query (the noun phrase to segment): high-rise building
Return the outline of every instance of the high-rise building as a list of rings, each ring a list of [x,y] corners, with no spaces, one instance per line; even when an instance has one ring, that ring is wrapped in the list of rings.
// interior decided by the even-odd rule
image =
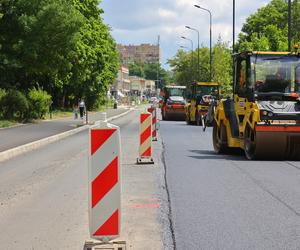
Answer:
[[[136,45],[123,45],[119,44],[117,47],[119,51],[120,56],[121,64],[126,66],[130,64],[131,63],[159,63],[160,61],[160,50],[159,45],[146,44]]]

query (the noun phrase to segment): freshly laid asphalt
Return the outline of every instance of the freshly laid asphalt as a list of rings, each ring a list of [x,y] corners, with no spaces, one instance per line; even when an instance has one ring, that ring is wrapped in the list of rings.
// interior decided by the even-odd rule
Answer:
[[[28,124],[6,129],[0,129],[0,152],[10,149],[51,136],[71,130],[81,125],[85,122],[85,119],[75,119],[72,117],[67,118],[47,121],[43,121],[36,124]],[[113,116],[118,115],[128,110],[124,108],[120,108],[118,109],[110,109],[106,110],[108,118]],[[89,121],[93,122],[99,120],[100,113],[94,113],[89,116]]]
[[[176,244],[176,249],[185,250],[206,249],[221,250],[283,250],[300,250],[300,162],[276,161],[247,161],[243,155],[216,155],[213,150],[212,143],[212,130],[208,129],[204,134],[199,126],[187,126],[184,122],[162,121],[160,125],[161,133],[164,143],[167,175],[167,184],[170,196],[171,215]]]

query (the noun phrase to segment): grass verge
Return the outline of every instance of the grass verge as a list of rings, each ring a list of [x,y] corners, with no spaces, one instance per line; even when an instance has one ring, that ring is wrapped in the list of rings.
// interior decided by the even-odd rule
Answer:
[[[55,119],[69,117],[74,116],[74,113],[70,110],[53,110],[51,116],[52,114],[52,119]],[[48,113],[45,118],[46,119],[51,119],[50,114],[51,113]]]
[[[18,124],[18,122],[14,121],[4,120],[0,120],[0,128],[8,128]]]

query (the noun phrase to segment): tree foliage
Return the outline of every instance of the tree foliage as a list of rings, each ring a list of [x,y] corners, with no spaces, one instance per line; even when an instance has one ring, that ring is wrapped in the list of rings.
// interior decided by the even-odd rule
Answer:
[[[174,73],[175,78],[175,82],[179,85],[183,85],[188,86],[193,81],[210,81],[210,55],[208,47],[202,47],[199,52],[200,58],[200,68],[198,72],[197,57],[198,51],[191,52],[187,52],[180,49],[175,56],[168,61]],[[231,89],[232,69],[232,61],[230,49],[228,44],[223,42],[220,37],[213,49],[213,63],[212,65],[213,77],[212,81],[219,82],[222,86],[223,93],[229,93]]]
[[[103,12],[99,7],[99,0],[93,0],[2,0],[0,4],[0,87],[6,89],[18,89],[26,94],[32,88],[41,88],[50,93],[56,106],[69,106],[80,98],[86,99],[87,107],[94,107],[97,99],[106,94],[108,87],[116,77],[118,65],[118,56],[115,43],[110,34],[109,27],[104,24],[101,16]]]
[[[249,16],[246,21],[242,28],[242,31],[239,36],[239,41],[238,48],[240,51],[247,50],[283,51],[287,51],[288,47],[288,25],[287,21],[288,15],[288,6],[286,0],[273,0],[268,4],[261,8],[255,13]],[[300,41],[300,0],[294,0],[292,3],[292,29],[293,43],[296,43]]]

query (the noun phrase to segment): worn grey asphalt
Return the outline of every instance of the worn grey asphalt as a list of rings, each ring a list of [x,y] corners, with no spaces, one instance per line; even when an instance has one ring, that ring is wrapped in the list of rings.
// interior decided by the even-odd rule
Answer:
[[[201,249],[206,250],[282,250],[296,250],[300,248],[300,162],[264,161],[248,161],[241,155],[216,155],[213,151],[210,128],[204,134],[198,126],[187,126],[184,122],[162,121],[160,127],[165,146],[165,153],[168,185],[170,194],[172,217],[176,242],[176,249],[185,250]]]
[[[39,149],[14,158],[0,164],[0,249],[11,249],[16,250],[23,249],[63,249],[83,249],[84,242],[89,239],[87,199],[88,133],[85,131]],[[127,249],[149,250],[166,249],[172,249],[172,244],[168,230],[168,207],[163,177],[163,169],[160,162],[161,152],[161,145],[158,141],[154,146],[154,152],[155,165],[135,165],[138,152],[139,124],[139,111],[134,111],[112,122],[121,127],[122,152],[122,230],[121,239],[127,241]]]
[[[75,120],[72,118],[66,118],[62,119],[48,121],[43,121],[39,123],[35,124],[29,124],[7,129],[0,129],[0,136],[1,140],[0,145],[0,152],[19,146],[38,140],[71,130],[83,124],[83,121],[79,119]],[[108,118],[122,113],[126,111],[123,107],[118,109],[110,109],[106,110]],[[99,113],[94,113],[89,116],[89,121],[95,121],[99,118]]]

